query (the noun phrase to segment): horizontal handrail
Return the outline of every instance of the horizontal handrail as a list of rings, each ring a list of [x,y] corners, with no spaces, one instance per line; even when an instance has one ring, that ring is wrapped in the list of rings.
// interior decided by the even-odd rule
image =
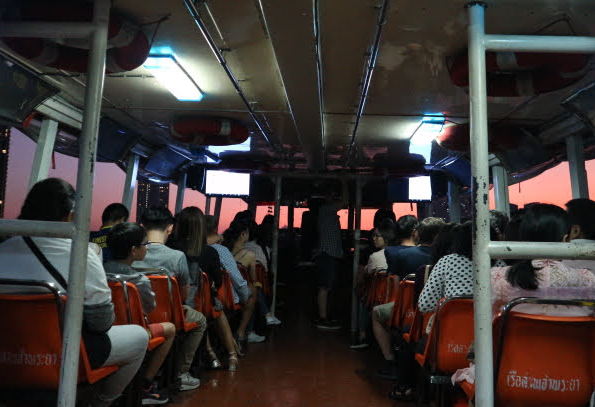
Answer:
[[[567,36],[556,36],[500,35],[487,34],[483,37],[486,50],[491,51],[528,52],[537,52],[578,53],[595,53],[595,37]]]
[[[0,219],[0,234],[5,235],[31,236],[44,237],[50,237],[71,238],[74,232],[74,223],[70,222],[40,221],[12,219]]]
[[[488,245],[487,250],[488,254],[494,259],[536,259],[540,258],[559,259],[595,259],[595,244],[581,243],[524,242],[491,241]]]

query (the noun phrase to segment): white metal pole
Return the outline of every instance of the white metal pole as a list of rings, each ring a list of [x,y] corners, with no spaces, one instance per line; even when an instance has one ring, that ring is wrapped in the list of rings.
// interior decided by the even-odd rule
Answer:
[[[29,190],[38,182],[47,178],[50,167],[58,128],[58,124],[56,121],[49,119],[44,119],[42,124],[37,142],[36,150],[29,182]]]
[[[179,213],[183,208],[185,191],[186,188],[187,174],[185,173],[180,176],[180,177],[178,181],[177,186],[178,187],[177,192],[175,208],[175,213]]]
[[[510,218],[510,206],[509,202],[508,181],[508,175],[506,170],[502,165],[492,166],[492,177],[494,186],[495,204],[496,210],[504,213]]]
[[[354,242],[354,252],[352,268],[352,287],[351,310],[351,337],[353,344],[357,340],[358,324],[358,302],[356,292],[357,277],[359,268],[360,248],[361,224],[362,189],[362,179],[357,176],[355,183],[355,209]]]
[[[62,356],[58,402],[59,407],[75,407],[79,359],[79,352],[84,301],[89,231],[96,150],[104,80],[108,25],[110,8],[110,0],[95,0],[93,15],[93,31],[91,35],[91,42],[84,100],[84,109],[78,165],[74,220],[75,226],[72,243],[68,282],[68,299],[66,304]]]
[[[571,53],[595,53],[595,38],[591,37],[569,36],[554,36],[500,35],[491,35],[489,34],[484,36],[484,45],[487,50],[494,51],[528,52]]]
[[[217,196],[215,200],[214,217],[216,218],[217,226],[219,226],[220,222],[220,216],[222,204],[222,198],[221,196]]]
[[[595,245],[591,243],[562,243],[540,242],[519,242],[497,241],[492,241],[488,246],[488,253],[492,258],[503,259],[529,259],[544,258],[567,259],[595,259]]]
[[[127,207],[128,210],[131,211],[134,192],[136,188],[138,171],[139,161],[139,156],[135,154],[131,154],[128,158],[127,162],[126,175],[124,189],[123,193],[122,204]]]
[[[461,200],[460,193],[458,185],[454,182],[449,180],[448,183],[448,197],[449,219],[450,222],[457,222],[457,223],[461,221]]]
[[[282,178],[279,176],[275,176],[275,195],[274,218],[272,242],[271,269],[273,276],[273,295],[271,309],[272,316],[275,316],[277,291],[278,271],[278,250],[280,211],[281,196]]]
[[[0,219],[0,231],[5,235],[50,237],[67,238],[72,238],[74,231],[74,224],[70,222],[59,222],[39,221],[12,219]]]
[[[205,197],[206,201],[205,202],[205,215],[210,215],[211,207],[211,197],[207,195]]]
[[[484,7],[483,3],[476,2],[467,4],[469,15],[468,37],[470,116],[470,136],[473,204],[475,204],[473,236],[474,294],[474,329],[476,364],[476,405],[482,407],[493,407],[494,397],[493,378],[492,331],[492,316],[490,258],[486,250],[490,240],[489,215],[488,201],[489,197],[488,136],[486,82]]]
[[[587,174],[585,167],[584,144],[582,136],[577,134],[566,138],[567,152],[572,193],[573,199],[580,198],[589,198]]]

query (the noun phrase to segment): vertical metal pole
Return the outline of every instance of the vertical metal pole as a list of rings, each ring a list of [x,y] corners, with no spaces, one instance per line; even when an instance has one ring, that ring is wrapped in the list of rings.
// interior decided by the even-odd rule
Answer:
[[[288,207],[288,231],[293,235],[294,224],[295,220],[295,212],[293,204],[289,204]]]
[[[585,167],[584,146],[584,141],[581,135],[574,135],[566,139],[567,149],[567,155],[569,164],[569,168],[572,192],[573,199],[580,198],[589,198],[587,175]]]
[[[220,216],[222,204],[222,198],[221,196],[217,196],[215,201],[214,216],[216,218],[217,226],[219,226],[220,220]]]
[[[496,210],[504,213],[510,218],[510,210],[508,184],[508,175],[506,170],[502,165],[492,166],[492,178],[494,186],[495,204]]]
[[[355,188],[355,219],[354,242],[354,250],[352,274],[352,288],[351,311],[351,335],[352,341],[355,341],[357,337],[358,327],[358,302],[356,292],[357,275],[359,269],[360,247],[361,225],[362,188],[362,180],[360,177],[356,177]]]
[[[253,215],[255,218],[257,207],[256,202],[252,200],[248,203],[248,209]]]
[[[348,223],[347,227],[349,232],[352,233],[354,229],[354,219],[355,209],[353,203],[354,202],[351,202],[348,207]]]
[[[136,187],[138,171],[139,161],[139,156],[135,154],[131,154],[128,158],[127,162],[126,175],[124,189],[123,193],[122,204],[127,207],[129,211],[131,210],[133,197]]]
[[[205,209],[205,215],[210,215],[211,207],[211,197],[207,195],[204,197],[206,198]]]
[[[84,107],[78,166],[74,216],[75,230],[73,234],[68,281],[69,283],[64,321],[62,360],[60,375],[60,385],[58,393],[58,407],[75,407],[79,360],[79,356],[85,287],[90,220],[95,161],[104,79],[110,0],[97,0],[94,2],[93,23],[94,28],[91,37],[91,42],[84,100]]]
[[[277,175],[275,178],[275,195],[274,218],[272,242],[271,271],[273,275],[273,295],[271,309],[271,314],[275,317],[276,305],[278,270],[278,250],[280,210],[281,197],[282,177]]]
[[[493,407],[494,398],[493,385],[492,322],[490,259],[487,250],[490,238],[488,203],[489,195],[488,140],[485,49],[484,3],[474,2],[467,5],[469,12],[468,36],[470,115],[470,136],[473,204],[473,236],[474,294],[474,332],[476,356],[476,406]]]
[[[42,124],[37,142],[36,150],[29,182],[29,190],[38,182],[47,178],[49,170],[56,137],[58,129],[58,123],[51,119],[44,119]]]
[[[175,208],[175,212],[176,214],[180,212],[183,208],[185,191],[186,187],[187,175],[185,172],[184,174],[182,174],[178,180],[177,187],[178,187],[177,192]]]
[[[458,185],[454,182],[449,180],[448,183],[448,197],[449,219],[450,222],[457,222],[457,223],[461,221],[461,200],[460,193]]]

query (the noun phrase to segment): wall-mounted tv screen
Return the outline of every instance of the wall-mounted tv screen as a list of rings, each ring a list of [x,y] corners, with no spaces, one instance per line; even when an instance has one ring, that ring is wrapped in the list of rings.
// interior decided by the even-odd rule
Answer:
[[[248,196],[250,193],[250,174],[226,172],[227,171],[207,170],[205,180],[205,195],[212,195],[237,196]]]
[[[432,193],[431,176],[419,176],[421,177],[401,178],[389,178],[387,185],[387,189],[388,201],[393,202],[429,201],[432,199]]]

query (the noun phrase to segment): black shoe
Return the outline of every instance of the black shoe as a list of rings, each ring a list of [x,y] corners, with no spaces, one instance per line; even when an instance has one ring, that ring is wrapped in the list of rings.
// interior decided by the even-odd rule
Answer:
[[[332,331],[339,330],[341,329],[341,325],[336,321],[332,321],[324,319],[320,319],[316,321],[316,326],[321,330]]]
[[[387,366],[383,369],[379,369],[377,373],[378,376],[383,379],[390,380],[397,380],[398,378],[397,366],[395,362],[391,361],[387,361]]]
[[[156,386],[150,386],[148,387],[144,387],[142,391],[142,405],[162,405],[168,403],[169,398],[166,392],[162,390],[157,389]]]

